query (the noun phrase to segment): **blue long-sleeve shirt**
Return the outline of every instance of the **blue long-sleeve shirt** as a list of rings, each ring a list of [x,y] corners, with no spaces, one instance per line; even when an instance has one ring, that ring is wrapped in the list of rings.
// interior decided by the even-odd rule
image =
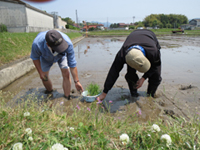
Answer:
[[[65,51],[65,55],[64,56],[62,55],[53,56],[53,55],[50,51],[46,43],[45,36],[48,31],[43,31],[45,32],[40,32],[34,40],[32,46],[32,48],[30,58],[33,60],[45,59],[47,62],[52,63],[56,62],[63,57],[67,57],[68,66],[71,68],[72,68],[76,67],[76,63],[74,51],[72,42],[71,41],[67,35],[63,33],[58,31],[62,36],[64,40],[68,43],[68,47]]]

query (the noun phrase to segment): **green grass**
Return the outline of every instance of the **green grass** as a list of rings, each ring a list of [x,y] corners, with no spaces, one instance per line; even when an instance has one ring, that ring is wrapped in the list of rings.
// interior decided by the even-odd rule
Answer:
[[[1,33],[0,34],[0,66],[7,63],[11,62],[17,59],[19,59],[30,55],[32,43],[34,39],[37,35],[39,33],[15,33],[3,32]],[[67,34],[71,40],[72,38],[72,40],[78,37],[82,36],[82,34],[78,33],[67,33]]]
[[[181,33],[175,33],[173,34],[172,31],[173,30],[179,30],[177,29],[153,29],[150,31],[152,31],[157,35],[177,35],[190,36],[200,36],[200,30],[184,30],[184,34],[180,32]]]
[[[133,30],[107,30],[109,31],[106,30],[104,31],[90,31],[88,32],[88,36],[126,36],[130,34]]]
[[[133,31],[135,30],[108,30],[108,31],[106,30],[104,31],[90,31],[88,32],[88,36],[126,36],[128,35]],[[172,30],[175,30],[173,29],[151,29],[151,31],[152,31],[157,35],[183,35],[196,36],[200,36],[200,30],[185,30],[185,34],[180,33],[172,34]]]
[[[79,32],[69,32],[71,33],[66,33],[69,37],[71,40],[72,40],[76,38],[81,37],[83,35]]]
[[[115,150],[113,149],[123,150],[127,149],[130,150],[134,149],[138,150],[149,149],[153,150],[170,149],[174,150],[181,149],[199,149],[200,145],[200,139],[199,130],[200,132],[199,119],[200,115],[198,114],[191,119],[186,121],[184,118],[177,118],[164,123],[160,120],[139,124],[137,121],[137,116],[135,111],[131,117],[125,115],[122,119],[107,112],[103,111],[102,107],[96,104],[95,102],[90,105],[82,105],[82,103],[78,103],[76,107],[70,106],[67,108],[59,103],[53,107],[49,107],[51,102],[42,104],[39,107],[33,94],[28,96],[27,101],[23,101],[14,107],[11,108],[4,103],[5,98],[3,95],[7,96],[10,94],[0,92],[0,120],[1,124],[0,129],[0,150],[6,150],[12,148],[14,144],[20,142],[23,144],[23,148],[29,150],[49,150],[54,143],[59,143],[71,150]],[[171,145],[168,148],[165,142],[160,139],[163,134],[167,134],[171,137],[172,141]],[[130,140],[126,145],[123,145],[121,140],[118,138],[124,133],[129,136]],[[157,124],[161,130],[160,132],[152,132],[151,128],[153,124]],[[29,127],[33,132],[29,135],[24,131]],[[30,112],[30,116],[24,116],[25,112]],[[34,139],[32,141],[28,140],[30,136]],[[64,108],[67,111],[63,111]]]
[[[2,32],[4,33],[0,33],[0,46],[1,44],[0,51],[0,65],[11,62],[12,61],[29,55],[31,50],[32,43],[34,39],[38,33],[14,33]]]

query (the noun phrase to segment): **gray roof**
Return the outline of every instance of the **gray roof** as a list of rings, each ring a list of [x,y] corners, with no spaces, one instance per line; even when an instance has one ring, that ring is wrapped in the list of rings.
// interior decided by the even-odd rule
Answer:
[[[43,11],[32,6],[20,0],[0,0],[1,1],[13,3],[21,4],[26,6],[26,7],[39,12],[49,16],[52,17],[54,16],[50,14],[45,12],[46,11]]]
[[[200,22],[200,19],[191,19],[190,21],[194,20],[198,22]]]

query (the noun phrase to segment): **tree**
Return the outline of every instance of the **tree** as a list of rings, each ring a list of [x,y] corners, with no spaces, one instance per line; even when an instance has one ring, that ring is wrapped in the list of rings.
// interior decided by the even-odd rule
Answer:
[[[167,25],[166,23],[166,28],[171,28],[172,27],[170,23],[168,23]]]
[[[94,29],[96,28],[92,27],[87,30],[89,31],[94,31]]]
[[[140,27],[144,27],[144,23],[140,21],[138,22],[136,22],[134,23],[136,27],[134,28]]]
[[[117,23],[113,23],[115,24],[111,24],[110,27],[111,28],[118,28],[119,26],[119,24]]]
[[[129,29],[135,29],[135,26],[129,26]]]
[[[188,18],[187,17],[183,15],[171,14],[167,15],[163,14],[152,14],[146,17],[145,18],[143,22],[145,27],[152,27],[159,26],[160,28],[164,27],[165,28],[173,27],[173,26],[177,28],[181,26],[179,25],[186,24],[188,22]]]
[[[62,18],[63,21],[66,21],[68,25],[72,25],[72,27],[75,23],[71,18],[67,17],[68,18]]]

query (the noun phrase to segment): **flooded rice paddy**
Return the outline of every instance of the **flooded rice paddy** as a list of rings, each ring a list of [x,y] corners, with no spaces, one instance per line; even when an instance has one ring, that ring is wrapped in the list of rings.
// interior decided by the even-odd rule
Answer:
[[[131,98],[129,93],[128,86],[124,78],[126,71],[126,64],[123,69],[117,81],[112,89],[108,94],[104,101],[104,105],[107,105],[110,100],[113,102],[110,108],[109,107],[110,112],[114,113],[119,111],[121,115],[126,114],[131,114],[136,111],[141,110],[142,114],[139,118],[140,121],[145,121],[159,117],[164,118],[168,116],[172,117],[175,116],[182,116],[189,117],[189,115],[186,111],[190,111],[191,114],[200,110],[200,91],[199,93],[200,85],[200,44],[200,37],[170,36],[163,37],[157,37],[161,45],[162,71],[162,76],[163,80],[157,91],[158,97],[157,99],[147,98],[145,94],[147,86],[147,80],[139,90],[140,97],[136,99]],[[85,38],[74,46],[75,54],[80,82],[85,90],[88,84],[92,82],[99,84],[102,89],[108,72],[114,59],[116,54],[123,44],[126,37],[116,37],[114,38]],[[5,91],[9,91],[23,97],[31,93],[35,92],[39,99],[46,96],[44,93],[44,88],[36,70],[34,70],[11,84],[2,90]],[[92,104],[88,103],[84,103],[80,101],[80,99],[70,102],[63,98],[62,82],[62,78],[60,70],[57,64],[54,64],[50,71],[50,75],[53,85],[57,90],[53,95],[52,102],[56,103],[64,101],[63,108],[73,103],[74,107],[77,104],[89,106]],[[80,96],[80,93],[73,90],[74,94]],[[188,109],[195,107],[195,111]],[[72,89],[75,89],[73,82],[72,84]],[[125,100],[129,100],[130,104]],[[140,77],[143,74],[139,74]],[[15,99],[10,101],[17,100]]]

